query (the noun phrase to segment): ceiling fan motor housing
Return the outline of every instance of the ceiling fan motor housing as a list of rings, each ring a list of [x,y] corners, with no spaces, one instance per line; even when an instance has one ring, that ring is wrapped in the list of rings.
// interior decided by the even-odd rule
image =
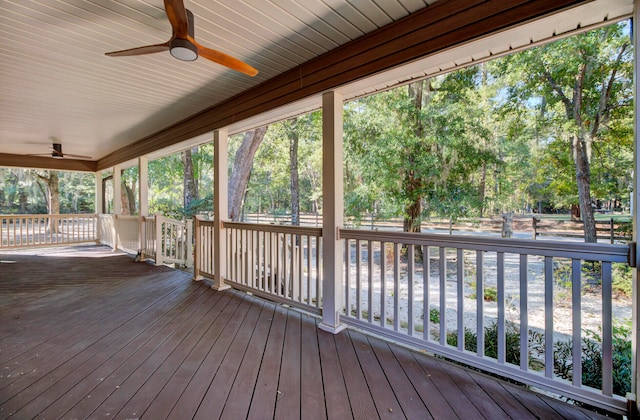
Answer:
[[[192,43],[188,40],[184,39],[176,38],[171,41],[170,52],[172,56],[183,61],[193,61],[198,58],[197,47]]]
[[[63,158],[62,147],[63,146],[59,143],[53,143],[52,146],[53,151],[51,156],[54,158]]]

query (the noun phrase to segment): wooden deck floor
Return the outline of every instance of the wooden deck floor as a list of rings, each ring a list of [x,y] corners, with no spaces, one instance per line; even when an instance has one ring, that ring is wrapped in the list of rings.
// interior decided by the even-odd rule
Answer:
[[[0,253],[0,419],[61,418],[236,419],[407,418],[414,419],[601,418],[597,414],[587,411],[354,331],[345,331],[335,336],[318,329],[316,318],[235,291],[215,292],[205,282],[192,282],[189,274],[133,261],[129,256],[115,254],[100,246],[39,251],[40,255]]]

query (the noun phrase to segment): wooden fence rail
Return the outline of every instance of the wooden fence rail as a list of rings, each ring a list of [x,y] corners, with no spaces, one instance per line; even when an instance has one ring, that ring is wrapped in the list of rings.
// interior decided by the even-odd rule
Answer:
[[[536,217],[532,217],[532,239],[544,236],[584,238],[584,231],[582,222],[563,220],[543,219]],[[596,220],[596,232],[598,239],[608,240],[612,245],[617,241],[624,240],[631,241],[631,231],[624,229],[630,222],[621,222],[611,218],[608,220]]]
[[[506,237],[510,237],[512,233],[529,233],[533,239],[543,237],[560,237],[583,238],[584,234],[582,222],[560,220],[535,216],[512,216],[507,217],[446,219],[433,218],[422,222],[421,227],[423,231],[439,231],[446,232],[451,235],[458,232],[471,233],[489,233]],[[612,218],[606,220],[596,220],[596,228],[598,237],[601,241],[605,240],[612,244],[618,241],[630,241],[630,230],[625,228],[629,223],[624,217]],[[373,217],[358,219],[347,219],[345,227],[375,230],[402,230],[403,223],[401,219],[378,220]],[[253,223],[268,223],[282,225],[289,225],[291,221],[291,214],[258,214],[252,213],[244,216],[243,221]],[[317,227],[322,226],[322,215],[310,213],[304,213],[300,215],[300,225]]]

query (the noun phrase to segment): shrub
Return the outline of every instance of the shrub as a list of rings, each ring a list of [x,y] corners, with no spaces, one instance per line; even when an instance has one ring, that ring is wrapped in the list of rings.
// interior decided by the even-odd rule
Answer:
[[[484,291],[484,300],[488,302],[493,302],[497,301],[497,289],[493,287],[486,287]]]
[[[440,320],[440,314],[439,310],[435,308],[431,308],[429,312],[429,320],[434,323],[437,324],[439,324]]]
[[[624,396],[631,390],[631,343],[629,339],[632,328],[628,325],[613,325],[613,394]],[[585,330],[581,345],[582,385],[598,389],[602,389],[602,340],[599,334],[590,330]],[[573,375],[572,340],[557,340],[553,347],[554,371],[557,376],[570,381]],[[520,333],[516,323],[508,322],[505,325],[505,358],[508,363],[520,365]],[[532,369],[537,370],[545,367],[542,363],[544,352],[544,333],[530,330],[528,335],[529,349],[529,363]],[[497,359],[498,341],[498,325],[495,321],[484,329],[485,351],[485,356]],[[477,352],[477,334],[466,326],[464,330],[465,350],[472,352]],[[447,332],[446,340],[448,345],[457,347],[458,336],[456,331]],[[439,315],[438,311],[433,308],[430,312],[430,317],[433,321],[432,315]]]
[[[612,273],[613,289],[618,292],[623,294],[628,297],[632,297],[632,268],[628,264],[624,263],[612,263]]]

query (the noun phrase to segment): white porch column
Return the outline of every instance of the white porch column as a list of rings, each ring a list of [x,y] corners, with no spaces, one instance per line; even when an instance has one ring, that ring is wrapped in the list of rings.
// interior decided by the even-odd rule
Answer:
[[[140,259],[144,259],[146,254],[148,254],[150,250],[146,250],[146,227],[144,217],[147,216],[149,211],[148,206],[148,157],[139,157],[138,160],[139,185],[138,192],[139,209],[138,214],[138,250]]]
[[[139,214],[142,216],[148,216],[149,209],[148,208],[149,179],[148,178],[148,157],[138,157],[139,181]]]
[[[121,181],[121,177],[122,169],[120,165],[113,166],[113,180],[114,196],[113,201],[114,199],[114,214],[118,215],[122,214],[122,205],[121,190],[122,186]]]
[[[640,166],[639,162],[640,156],[640,106],[638,102],[640,95],[640,32],[637,25],[640,21],[640,0],[635,0],[634,5],[633,24],[634,28],[633,32],[634,56],[634,155],[633,190],[631,197],[631,206],[633,226],[633,240],[636,244],[639,240],[640,230],[640,209],[638,203],[640,203]],[[636,250],[635,260],[637,266],[633,272],[632,311],[633,326],[632,335],[632,355],[633,359],[632,366],[632,375],[631,391],[635,400],[636,410],[638,407],[638,395],[640,380],[639,365],[640,367],[640,314],[639,310],[640,288],[638,283],[640,280],[640,265],[637,264],[640,260],[640,256]]]
[[[122,173],[122,169],[120,165],[113,166],[113,175],[112,182],[113,180],[114,198],[114,208],[112,237],[113,251],[117,250],[119,246],[118,223],[117,217],[122,214],[122,201],[121,194],[122,184],[121,177]]]
[[[214,253],[213,257],[214,265],[214,280],[212,288],[216,290],[224,290],[230,288],[225,283],[227,254],[225,233],[223,229],[223,220],[228,219],[228,130],[224,128],[214,131],[214,229]]]
[[[338,228],[343,227],[343,210],[344,206],[343,189],[343,101],[342,96],[337,92],[333,91],[323,94],[323,158],[323,221],[322,236],[323,250],[322,322],[318,325],[321,329],[336,334],[346,327],[340,323],[339,318],[343,303],[343,245],[338,234]]]
[[[103,199],[104,195],[102,177],[102,171],[94,172],[95,180],[94,211],[97,216],[96,221],[96,241],[99,245],[103,239],[101,236],[102,232],[100,214],[102,214],[103,204]]]
[[[102,181],[103,179],[101,170],[95,173],[95,185],[94,208],[94,212],[101,215],[103,207],[103,196],[104,198],[103,183]]]

